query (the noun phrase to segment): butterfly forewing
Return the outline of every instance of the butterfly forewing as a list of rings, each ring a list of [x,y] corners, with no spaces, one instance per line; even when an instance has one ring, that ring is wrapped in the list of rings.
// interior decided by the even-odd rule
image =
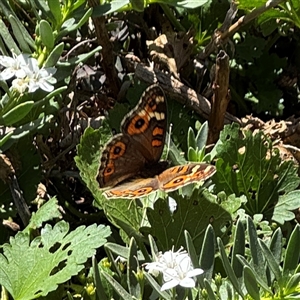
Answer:
[[[167,124],[167,118],[166,116],[167,112],[166,99],[163,91],[158,85],[149,86],[142,95],[140,100],[136,107],[125,117],[121,125],[121,130],[124,135],[130,136],[136,147],[136,151],[140,152],[143,157],[150,163],[159,161],[164,147]]]

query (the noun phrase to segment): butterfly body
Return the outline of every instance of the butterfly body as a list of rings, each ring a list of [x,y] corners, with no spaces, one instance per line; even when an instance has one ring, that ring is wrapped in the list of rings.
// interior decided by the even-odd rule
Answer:
[[[159,161],[161,157],[164,145],[167,126],[167,108],[164,93],[160,87],[156,85],[152,85],[146,89],[136,107],[125,116],[121,124],[121,133],[114,136],[105,146],[102,152],[101,161],[99,172],[97,179],[101,188],[106,188],[104,195],[108,198],[134,198],[144,196],[158,190],[167,191],[172,191],[190,183],[199,181],[209,177],[215,172],[215,167],[207,164],[194,163],[177,166],[164,170],[163,164]],[[146,172],[150,173],[151,178],[143,178]]]

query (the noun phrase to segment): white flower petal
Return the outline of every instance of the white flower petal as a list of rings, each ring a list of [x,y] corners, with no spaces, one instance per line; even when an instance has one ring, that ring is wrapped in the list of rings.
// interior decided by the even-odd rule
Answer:
[[[174,280],[169,281],[163,284],[161,288],[161,292],[162,291],[173,288],[174,287],[178,285],[179,283],[179,281],[174,279]]]
[[[191,278],[185,278],[183,279],[179,282],[179,284],[180,286],[188,288],[192,288],[195,287],[195,281]]]
[[[13,58],[6,56],[4,56],[0,55],[0,64],[7,68],[11,67],[12,66],[15,64],[15,60]]]
[[[168,199],[169,211],[170,209],[171,214],[172,214],[176,211],[177,207],[177,202],[173,198],[169,196]]]
[[[54,87],[46,81],[44,80],[43,80],[38,83],[38,84],[41,89],[45,91],[50,92],[54,90]]]
[[[7,80],[13,77],[15,74],[14,70],[10,68],[8,68],[4,69],[1,73],[1,77],[3,80]]]
[[[194,277],[198,275],[203,274],[204,272],[202,269],[198,268],[194,269],[193,269],[188,272],[187,272],[186,276],[189,277]]]

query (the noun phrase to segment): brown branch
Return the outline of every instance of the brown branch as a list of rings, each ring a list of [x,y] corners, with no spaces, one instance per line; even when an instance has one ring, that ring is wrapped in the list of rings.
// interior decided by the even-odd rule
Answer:
[[[210,102],[204,97],[197,93],[192,89],[182,83],[178,80],[174,78],[170,78],[170,76],[158,70],[154,70],[139,63],[136,68],[135,75],[138,79],[151,84],[158,82],[168,96],[168,97],[188,107],[193,110],[203,118],[208,119],[210,114],[211,108]],[[224,122],[226,124],[236,122],[240,124],[240,120],[236,117],[226,112]]]
[[[101,51],[103,58],[101,62],[108,81],[109,86],[113,97],[116,98],[119,92],[120,84],[117,72],[115,68],[115,59],[113,50],[113,46],[110,40],[106,27],[105,20],[105,15],[100,17],[92,17],[93,22],[95,27],[95,31],[98,43],[98,44],[102,46],[102,50]],[[91,7],[95,7],[99,5],[99,1],[95,0],[88,0],[89,6]]]
[[[264,5],[260,7],[255,9],[248,14],[243,16],[238,19],[238,21],[233,24],[228,30],[223,32],[221,35],[221,39],[226,39],[230,37],[235,33],[243,26],[247,24],[254,19],[258,17],[263,13],[272,8],[279,5],[281,3],[287,1],[285,0],[268,0]]]
[[[230,8],[227,13],[224,21],[220,28],[216,29],[210,40],[209,44],[205,47],[198,57],[200,60],[204,60],[212,53],[216,51],[219,47],[227,42],[227,40],[243,26],[247,24],[254,19],[258,17],[263,13],[272,8],[287,0],[269,0],[262,6],[253,10],[250,13],[239,18],[238,21],[231,25],[234,18],[237,12],[237,8],[236,3],[232,0]]]
[[[211,113],[209,117],[209,129],[208,144],[214,143],[218,140],[220,132],[223,128],[224,124],[224,119],[228,104],[230,99],[228,90],[229,82],[229,74],[230,70],[229,65],[229,58],[225,51],[221,50],[217,56],[216,63],[215,74],[215,78],[213,83],[213,87],[214,93],[212,99],[212,106]]]

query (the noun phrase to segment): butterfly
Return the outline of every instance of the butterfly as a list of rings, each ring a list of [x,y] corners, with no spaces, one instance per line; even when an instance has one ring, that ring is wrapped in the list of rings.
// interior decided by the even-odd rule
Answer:
[[[121,123],[121,133],[112,137],[104,147],[101,155],[99,172],[97,176],[97,180],[106,198],[135,198],[145,196],[151,193],[159,190],[167,192],[176,190],[186,185],[204,180],[212,176],[215,172],[215,166],[203,163],[190,163],[176,166],[166,169],[166,163],[160,161],[164,146],[167,127],[167,109],[166,98],[163,91],[158,85],[154,84],[147,88],[142,95],[137,105],[126,115]]]

